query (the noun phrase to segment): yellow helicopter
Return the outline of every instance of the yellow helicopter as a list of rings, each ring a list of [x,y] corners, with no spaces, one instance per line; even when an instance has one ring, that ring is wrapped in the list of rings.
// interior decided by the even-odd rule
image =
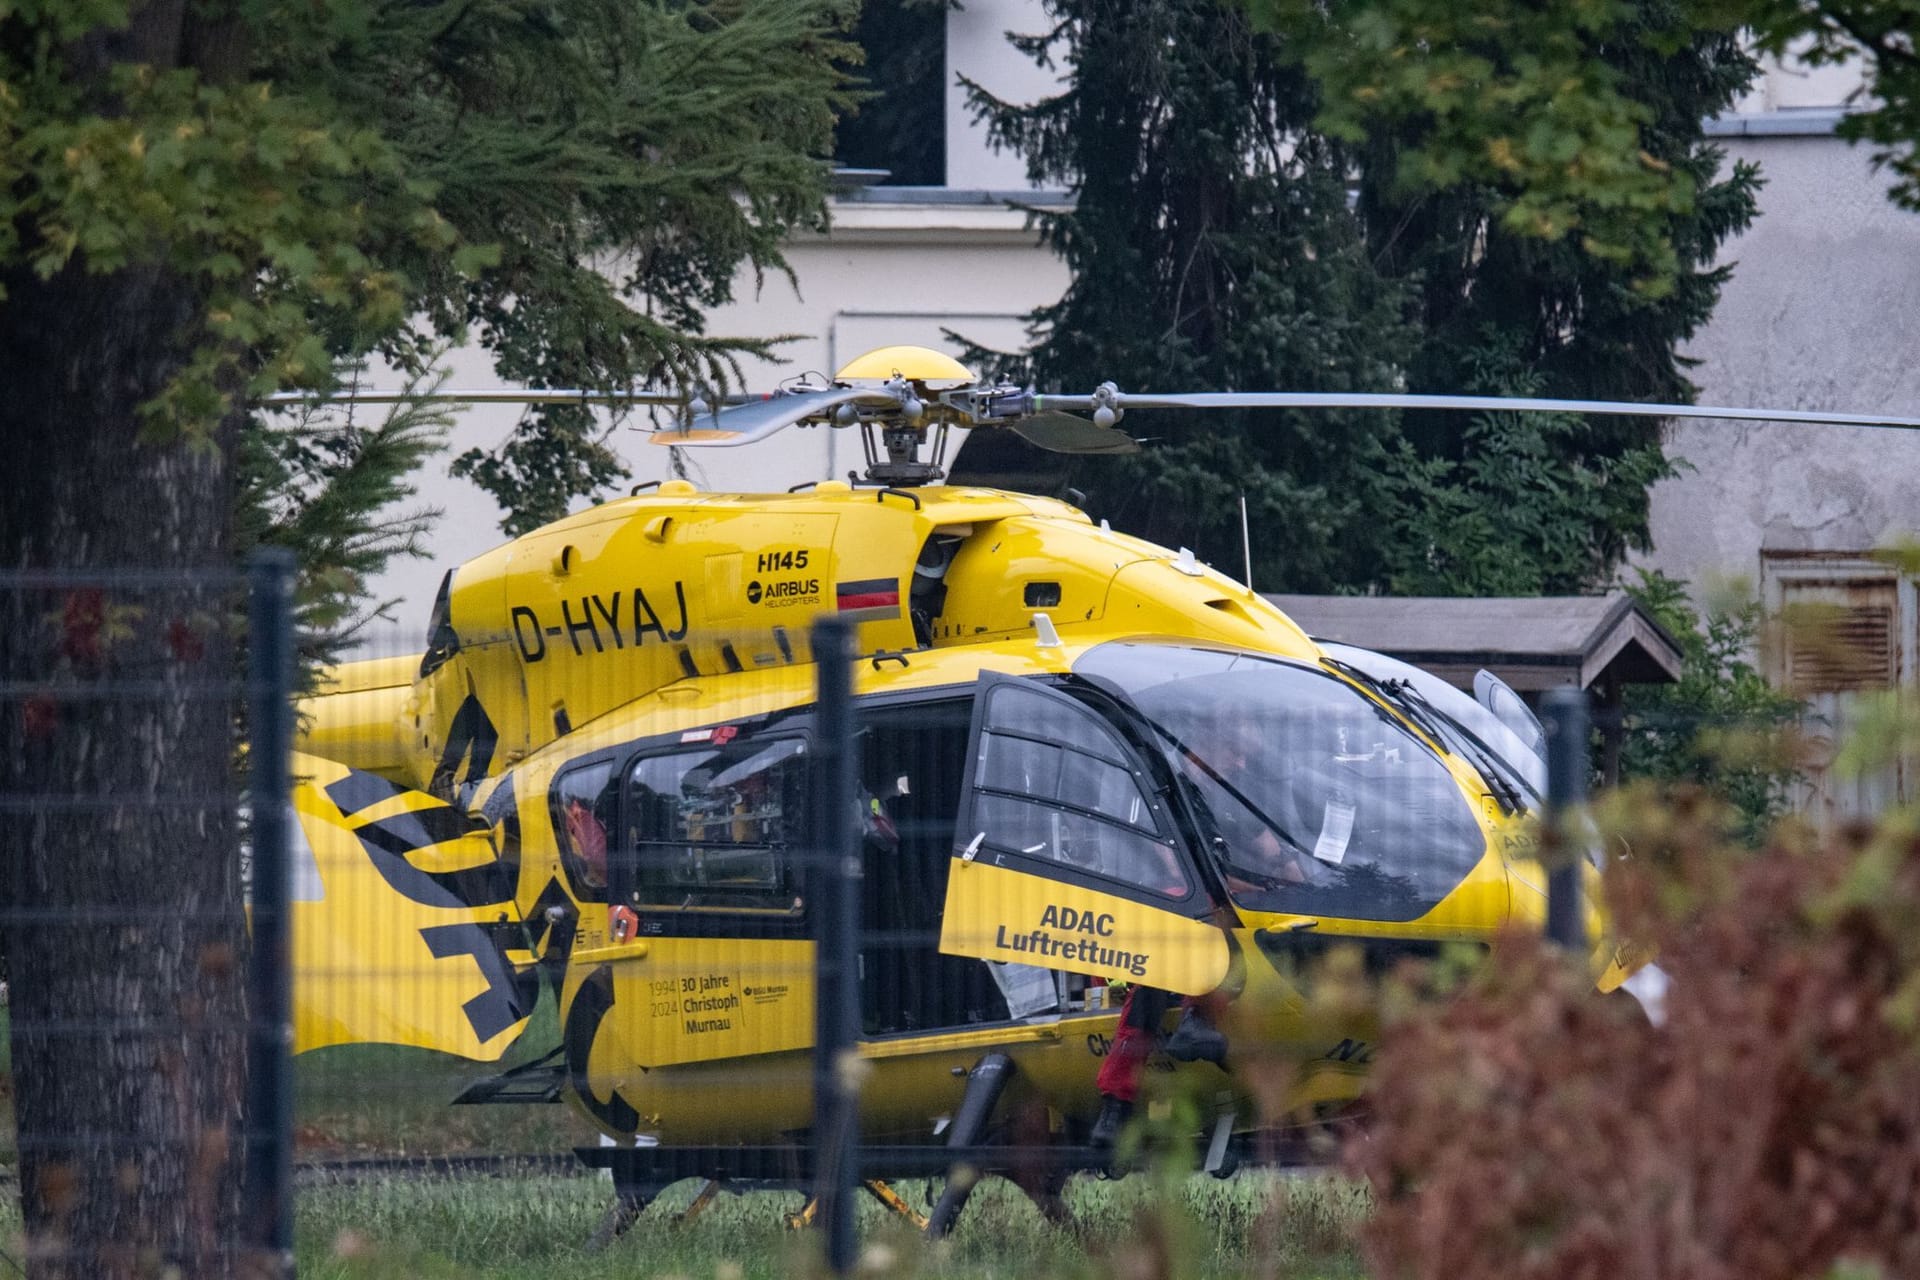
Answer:
[[[995,1136],[1017,1131],[1068,1154],[1022,1183],[1045,1198],[1086,1153],[1103,1101],[1096,1080],[1122,1032],[1119,987],[1173,994],[1204,1011],[1212,1061],[1153,1056],[1149,1091],[1185,1087],[1209,1101],[1206,1164],[1223,1172],[1264,1116],[1357,1097],[1376,1032],[1369,1010],[1318,1008],[1296,982],[1306,964],[1345,941],[1374,965],[1544,918],[1545,896],[1526,817],[1538,802],[1539,760],[1510,690],[1481,702],[1374,654],[1320,645],[1251,589],[1194,559],[1105,527],[1063,501],[938,483],[948,429],[1007,427],[1048,448],[1106,453],[1138,447],[1116,428],[1127,408],[1342,404],[1567,409],[1568,402],[1446,397],[1244,394],[1045,396],[977,381],[945,354],[889,347],[856,359],[829,384],[715,410],[697,402],[653,442],[678,448],[743,445],[793,425],[862,430],[867,484],[825,480],[778,494],[708,493],[677,479],[568,517],[460,564],[440,586],[423,655],[343,665],[306,704],[296,804],[305,841],[295,906],[297,1050],[354,1042],[401,1043],[494,1062],[523,1031],[543,980],[558,991],[562,1043],[546,1058],[475,1087],[465,1101],[568,1101],[613,1144],[585,1156],[612,1168],[629,1214],[672,1180],[796,1184],[806,1173],[814,1018],[814,942],[803,875],[816,683],[809,623],[832,614],[855,626],[863,898],[860,1121],[876,1196],[889,1178],[944,1169],[957,1145],[982,1162]],[[1603,938],[1591,957],[1597,986],[1612,990],[1630,973]],[[1591,411],[1756,417],[1738,409],[1573,404]],[[1281,1098],[1256,1073],[1276,1059],[1290,1064]]]

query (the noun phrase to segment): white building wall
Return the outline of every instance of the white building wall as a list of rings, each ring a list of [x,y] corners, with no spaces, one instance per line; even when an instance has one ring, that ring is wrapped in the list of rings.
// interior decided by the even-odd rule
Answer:
[[[1703,403],[1920,414],[1920,216],[1897,209],[1887,199],[1888,182],[1873,169],[1870,150],[1851,146],[1832,134],[1843,110],[1862,97],[1861,67],[1856,63],[1818,68],[1768,59],[1761,78],[1734,114],[1710,125],[1734,160],[1757,162],[1765,179],[1754,224],[1722,250],[1734,269],[1710,324],[1686,348]],[[1920,530],[1920,434],[1870,429],[1690,421],[1670,428],[1669,451],[1685,469],[1652,491],[1652,551],[1643,562],[1694,583],[1703,592],[1728,578],[1760,587],[1771,562],[1799,553],[1861,553]]]
[[[1739,118],[1779,112],[1812,111],[1830,111],[1854,105],[1863,93],[1864,67],[1858,59],[1812,67],[1793,55],[1783,58],[1767,55],[1760,59],[1761,71],[1754,84],[1734,103],[1733,114]]]
[[[1773,423],[1683,422],[1671,427],[1667,446],[1683,471],[1651,492],[1652,550],[1641,561],[1691,583],[1698,599],[1734,594],[1760,599],[1772,618],[1808,606],[1828,610],[1832,632],[1807,631],[1805,621],[1768,629],[1759,656],[1770,675],[1808,698],[1799,807],[1819,821],[1877,815],[1893,802],[1912,800],[1917,760],[1843,774],[1831,768],[1860,711],[1860,690],[1913,680],[1920,671],[1920,610],[1914,579],[1869,554],[1920,534],[1920,432]],[[1765,182],[1755,223],[1723,251],[1735,267],[1710,324],[1687,348],[1703,403],[1920,415],[1920,216],[1894,208],[1867,149],[1851,147],[1831,131],[1861,89],[1858,66],[1812,69],[1774,65],[1744,103],[1750,112],[1714,123],[1731,157],[1759,163]]]
[[[1038,0],[969,0],[949,14],[947,29],[947,97],[946,126],[947,186],[955,189],[1013,191],[1029,187],[1024,159],[1011,153],[989,150],[983,130],[974,124],[960,76],[968,77],[1005,102],[1031,103],[1059,90],[1061,81],[1056,57],[1056,70],[1050,71],[1013,49],[1006,41],[1006,33],[1035,34],[1046,31],[1049,24]]]
[[[1866,153],[1829,136],[1728,138],[1730,155],[1758,161],[1767,179],[1760,218],[1725,251],[1737,265],[1710,325],[1687,348],[1702,403],[1920,415],[1920,218],[1892,207]],[[1652,491],[1652,566],[1703,585],[1716,578],[1760,579],[1764,552],[1870,550],[1901,534],[1920,531],[1920,434],[1861,428],[1817,427],[1777,423],[1687,422],[1671,428],[1668,448],[1686,469]]]

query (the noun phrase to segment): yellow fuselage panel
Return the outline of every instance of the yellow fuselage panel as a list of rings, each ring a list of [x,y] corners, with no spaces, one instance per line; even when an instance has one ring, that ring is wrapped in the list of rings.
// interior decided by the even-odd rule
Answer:
[[[651,939],[576,957],[567,992],[569,1008],[582,984],[604,967],[613,973],[614,1000],[588,1058],[589,1118],[615,1137],[642,1132],[667,1143],[776,1142],[812,1123],[811,944],[749,941],[710,951],[691,964],[671,960],[673,939]],[[968,1070],[989,1050],[1008,1053],[1016,1067],[1009,1107],[1032,1100],[1063,1114],[1089,1119],[1100,1109],[1095,1076],[1117,1030],[1118,1009],[1113,1008],[1042,1021],[994,1024],[863,1041],[859,1046],[862,1131],[869,1141],[937,1141],[937,1121],[955,1114]],[[1243,1127],[1254,1124],[1276,1078],[1291,1078],[1287,1106],[1357,1098],[1379,1029],[1373,1008],[1311,1002],[1255,957],[1247,990],[1220,1015],[1251,1074],[1223,1076],[1215,1066],[1155,1058],[1146,1096],[1227,1091],[1235,1097]],[[1251,931],[1236,930],[1237,944],[1252,947]],[[690,1015],[681,1005],[690,998],[698,1005]],[[621,1003],[644,1001],[639,1012]]]
[[[1116,983],[1137,982],[1181,994],[1200,995],[1216,989],[1228,973],[1229,955],[1223,932],[1211,924],[1127,898],[982,862],[961,860],[950,867],[940,942],[942,953],[1098,976]]]
[[[1291,620],[1254,592],[1203,565],[1184,565],[1179,556],[1141,540],[1090,525],[1079,513],[1068,510],[1007,518],[969,538],[957,552],[946,580],[948,594],[935,637],[935,645],[961,645],[1032,633],[1034,613],[1045,612],[1061,633],[1078,639],[1094,636],[1172,636],[1217,642],[1312,661],[1320,651]],[[1057,599],[1057,604],[1038,606],[1033,599]]]
[[[957,540],[932,638],[937,649],[1029,637],[1038,611],[1078,643],[1106,636],[1172,635],[1221,642],[1311,660],[1318,650],[1287,618],[1246,588],[1141,540],[1093,526],[1078,510],[1054,500],[957,487],[927,488],[904,494],[824,485],[802,494],[710,496],[684,490],[620,500],[568,518],[481,555],[453,573],[448,614],[458,651],[406,691],[400,677],[418,658],[341,668],[351,679],[338,694],[310,700],[311,742],[329,755],[425,786],[451,766],[460,783],[496,774],[547,744],[658,689],[741,673],[759,677],[810,663],[809,626],[817,616],[840,612],[857,620],[860,652],[916,650],[910,613],[915,561],[935,534]],[[485,750],[461,737],[484,724]]]
[[[446,880],[461,873],[481,877],[497,862],[494,847],[484,835],[468,833],[442,802],[421,793],[370,783],[337,762],[296,754],[293,797],[295,874],[291,918],[294,975],[294,1053],[340,1044],[379,1043],[430,1049],[482,1061],[497,1060],[526,1023],[507,978],[511,968],[491,928],[506,912],[507,901],[463,901]]]
[[[922,490],[910,495],[822,486],[821,491],[798,494],[714,496],[680,492],[612,502],[518,539],[463,565],[454,575],[449,614],[460,652],[423,682],[410,708],[408,732],[418,782],[431,778],[452,724],[470,698],[478,699],[499,742],[486,772],[495,772],[566,732],[668,683],[745,671],[761,673],[810,662],[809,625],[820,614],[841,613],[857,620],[862,651],[911,649],[916,642],[907,610],[915,560],[929,537],[944,526],[977,536],[992,522],[1040,509],[1056,522],[1072,523],[1064,504],[967,489]]]
[[[799,495],[716,496],[672,485],[582,513],[482,555],[454,573],[447,614],[458,648],[410,688],[389,668],[342,669],[342,698],[317,700],[312,739],[347,753],[349,735],[398,707],[412,781],[446,786],[450,756],[466,761],[458,782],[485,781],[468,806],[502,812],[497,787],[512,787],[518,815],[518,911],[538,929],[557,883],[579,915],[561,1011],[569,1037],[589,1023],[584,1107],[608,1133],[654,1132],[667,1141],[768,1140],[809,1121],[812,1027],[811,946],[790,929],[777,938],[649,936],[611,943],[605,903],[583,900],[562,864],[548,793],[555,778],[584,756],[809,706],[817,688],[807,629],[820,614],[847,612],[859,623],[859,651],[889,658],[853,664],[856,695],[973,687],[983,674],[1062,676],[1094,644],[1155,636],[1221,644],[1312,662],[1321,652],[1296,625],[1245,587],[1172,551],[1095,526],[1066,503],[950,486],[892,494],[827,485]],[[980,955],[1017,929],[1030,945],[1080,947],[1049,965],[1200,993],[1220,986],[1234,947],[1245,967],[1222,1022],[1236,1043],[1286,1055],[1299,1066],[1294,1100],[1351,1097],[1359,1088],[1374,1029],[1366,1014],[1313,1007],[1262,950],[1260,933],[1303,924],[1300,917],[1244,911],[1234,933],[1181,917],[1169,950],[1113,941],[1131,921],[1112,911],[1112,937],[1099,941],[1104,908],[1066,891],[976,895],[1008,906],[1005,919],[958,912],[950,953]],[[1019,1067],[1016,1086],[1066,1113],[1091,1114],[1098,1057],[1112,1036],[1115,1013],[1106,1010],[1040,1023],[973,1027],[869,1042],[864,1117],[869,1134],[931,1135],[931,1120],[956,1106],[966,1071],[988,1047],[1010,1051]],[[1317,921],[1316,932],[1387,939],[1478,940],[1535,904],[1505,874],[1512,831],[1465,762],[1447,757],[1461,790],[1472,797],[1489,847],[1479,863],[1433,910],[1411,922]],[[921,550],[936,536],[949,551],[930,647],[921,647],[908,614]],[[392,768],[397,749],[391,732],[362,751],[368,767]],[[1059,643],[1044,644],[1033,614],[1048,614]],[[1090,908],[1094,934],[1086,947],[1058,930],[1084,929]],[[1179,1069],[1214,1087],[1220,1073],[1205,1065]],[[1144,978],[1117,956],[1153,955]],[[957,874],[989,881],[1004,871],[984,864]],[[467,741],[479,723],[492,735],[484,753]],[[1114,952],[1107,970],[1080,953]]]

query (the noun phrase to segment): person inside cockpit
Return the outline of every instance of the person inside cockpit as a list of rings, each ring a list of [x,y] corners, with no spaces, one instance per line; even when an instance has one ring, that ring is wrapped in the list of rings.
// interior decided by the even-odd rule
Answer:
[[[1243,778],[1256,766],[1261,728],[1250,715],[1221,716],[1204,741],[1183,744],[1185,772],[1194,783],[1201,821],[1220,850],[1231,852],[1224,868],[1231,892],[1255,886],[1252,877],[1271,882],[1298,884],[1308,882],[1311,872],[1297,852],[1284,845],[1269,824],[1254,812],[1230,779]],[[1136,1103],[1142,1076],[1172,997],[1167,991],[1135,984],[1129,988],[1118,1028],[1095,1081],[1103,1102],[1089,1139],[1096,1148],[1110,1146]],[[1184,998],[1181,1021],[1164,1043],[1168,1055],[1178,1061],[1209,1061],[1225,1068],[1228,1046],[1226,1035],[1213,1024],[1214,996]]]
[[[1206,834],[1218,856],[1230,891],[1237,892],[1262,884],[1310,884],[1319,874],[1301,850],[1282,841],[1276,830],[1276,816],[1262,813],[1247,793],[1248,781],[1264,772],[1259,726],[1249,715],[1222,716],[1204,742],[1182,744],[1182,771],[1193,787],[1202,825],[1212,827]],[[1274,787],[1261,788],[1262,795],[1274,792]]]

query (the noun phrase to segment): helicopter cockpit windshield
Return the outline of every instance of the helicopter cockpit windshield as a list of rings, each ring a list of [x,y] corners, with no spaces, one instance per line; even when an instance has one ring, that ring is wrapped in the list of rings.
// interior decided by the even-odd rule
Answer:
[[[1252,910],[1367,920],[1408,921],[1427,913],[1480,862],[1487,842],[1461,786],[1435,753],[1382,708],[1345,682],[1315,667],[1245,652],[1169,643],[1129,641],[1101,644],[1080,657],[1073,672],[1123,698],[1158,739],[1236,904]]]

